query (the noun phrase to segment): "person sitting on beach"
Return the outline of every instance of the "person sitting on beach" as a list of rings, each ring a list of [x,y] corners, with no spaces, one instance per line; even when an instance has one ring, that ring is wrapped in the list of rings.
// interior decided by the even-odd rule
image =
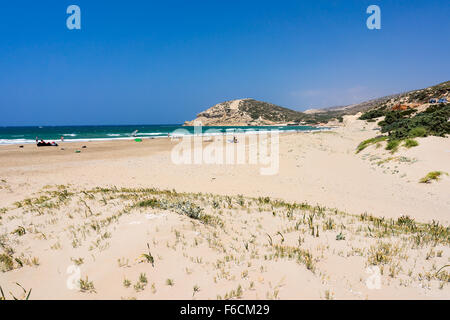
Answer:
[[[233,137],[233,143],[238,143],[238,141],[236,137],[234,135]]]

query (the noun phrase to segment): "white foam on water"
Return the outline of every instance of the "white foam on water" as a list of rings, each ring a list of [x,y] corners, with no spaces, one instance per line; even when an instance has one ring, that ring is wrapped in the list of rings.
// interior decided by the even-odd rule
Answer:
[[[25,139],[0,139],[0,145],[5,145],[22,144],[29,144],[37,142],[35,140]]]
[[[167,133],[160,132],[156,132],[154,133],[139,133],[136,135],[141,136],[148,136],[163,135],[167,135]]]

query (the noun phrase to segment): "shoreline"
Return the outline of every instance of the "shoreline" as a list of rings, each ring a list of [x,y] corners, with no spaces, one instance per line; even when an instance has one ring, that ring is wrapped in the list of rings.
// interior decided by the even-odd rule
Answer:
[[[287,132],[280,135],[279,172],[275,175],[261,177],[260,170],[265,165],[252,165],[248,163],[232,165],[204,164],[177,165],[171,161],[171,152],[181,139],[146,139],[135,143],[133,139],[83,142],[65,142],[56,147],[36,147],[30,144],[20,148],[15,145],[0,146],[0,177],[10,182],[16,191],[12,194],[0,193],[0,203],[9,204],[8,198],[19,199],[22,195],[34,192],[48,184],[64,184],[100,186],[115,185],[125,187],[153,187],[176,190],[252,196],[265,196],[297,202],[305,201],[339,209],[354,214],[366,212],[379,216],[395,218],[405,214],[425,222],[435,219],[444,223],[450,222],[450,199],[444,195],[450,186],[450,179],[444,175],[440,181],[432,184],[418,184],[419,180],[429,172],[438,170],[450,173],[450,152],[450,139],[431,137],[420,140],[420,147],[404,149],[395,156],[381,148],[371,147],[359,154],[355,154],[356,147],[362,141],[375,135],[372,124],[352,120],[346,127],[310,132]]]
[[[155,134],[154,136],[148,134],[140,136],[138,135],[134,137],[115,137],[103,138],[69,139],[65,139],[63,141],[56,139],[45,139],[46,142],[50,142],[63,143],[67,142],[71,143],[80,142],[91,142],[108,141],[112,141],[119,140],[117,141],[140,139],[145,140],[150,139],[171,138],[175,137],[178,138],[186,136],[216,136],[250,134],[257,134],[263,132],[271,132],[275,131],[281,134],[290,133],[306,133],[331,130],[337,127],[315,127],[318,129],[310,130],[294,130],[296,129],[288,130],[261,130],[242,132],[229,132],[197,134],[194,133],[190,134],[180,134],[175,136],[159,135]],[[26,141],[3,143],[0,142],[0,146],[19,145],[25,145],[36,144],[35,140],[26,140]],[[204,128],[209,128],[207,127],[201,127]],[[183,127],[179,128],[182,129]]]

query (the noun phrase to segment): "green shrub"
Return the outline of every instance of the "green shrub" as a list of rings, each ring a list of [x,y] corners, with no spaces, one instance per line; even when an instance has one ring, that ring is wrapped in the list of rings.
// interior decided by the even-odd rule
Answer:
[[[416,128],[412,128],[409,132],[409,136],[412,137],[426,137],[427,135],[427,129],[423,127],[414,127]]]
[[[149,199],[143,200],[137,203],[137,206],[140,207],[147,207],[156,208],[160,208],[160,204],[158,200],[154,198]]]
[[[409,110],[401,111],[391,111],[387,113],[384,121],[380,121],[381,131],[383,133],[389,133],[390,139],[403,139],[413,137],[418,137],[430,135],[444,137],[448,134],[450,134],[450,123],[448,120],[450,117],[450,104],[440,104],[438,105],[433,105],[423,112],[410,116]]]
[[[384,116],[386,112],[383,107],[381,108],[373,109],[366,112],[358,118],[361,120],[369,120],[380,117]]]
[[[393,111],[385,111],[386,107],[371,110],[365,113],[360,119],[371,119],[383,113],[385,116],[384,120],[378,122],[382,133],[388,133],[388,143],[385,149],[391,151],[392,153],[396,152],[401,141],[407,139],[404,144],[405,147],[410,148],[418,145],[418,142],[409,138],[424,137],[431,135],[444,137],[450,133],[450,104],[441,103],[432,105],[422,112],[415,114],[416,109],[409,109],[401,111],[397,110]],[[357,149],[357,153],[361,151],[369,145],[376,142],[372,138],[362,142]]]
[[[415,140],[411,139],[407,139],[406,141],[405,139],[404,146],[407,148],[409,148],[417,146],[420,144]]]
[[[392,154],[398,150],[399,143],[400,145],[400,140],[389,140],[386,147],[386,150],[390,150]]]

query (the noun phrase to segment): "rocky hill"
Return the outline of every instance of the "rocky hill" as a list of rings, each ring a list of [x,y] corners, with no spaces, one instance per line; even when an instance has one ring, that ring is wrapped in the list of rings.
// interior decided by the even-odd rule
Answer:
[[[184,125],[189,126],[193,125],[195,121],[199,121],[205,126],[252,126],[293,124],[324,124],[331,120],[342,121],[342,116],[347,115],[353,115],[381,108],[406,110],[408,108],[414,108],[421,112],[441,99],[450,100],[450,80],[443,83],[430,87],[398,94],[391,95],[351,105],[321,109],[314,109],[303,112],[296,111],[273,104],[252,99],[241,99],[228,101],[217,104],[198,114],[196,119],[192,121],[186,121]],[[436,102],[432,102],[434,98]]]
[[[304,118],[304,114],[300,112],[289,109],[273,104],[252,99],[240,99],[223,102],[218,104],[198,114],[196,119],[192,121],[186,121],[184,125],[189,126],[194,125],[194,121],[199,121],[205,126],[251,126],[272,125],[299,122]]]
[[[425,109],[430,105],[439,101],[439,99],[443,99],[450,100],[450,80],[437,85],[422,89],[415,90],[399,94],[392,95],[367,101],[362,103],[342,107],[323,109],[320,111],[324,113],[342,112],[342,114],[355,114],[359,112],[364,112],[381,107],[385,107],[393,109],[397,108],[401,109],[412,108]]]

